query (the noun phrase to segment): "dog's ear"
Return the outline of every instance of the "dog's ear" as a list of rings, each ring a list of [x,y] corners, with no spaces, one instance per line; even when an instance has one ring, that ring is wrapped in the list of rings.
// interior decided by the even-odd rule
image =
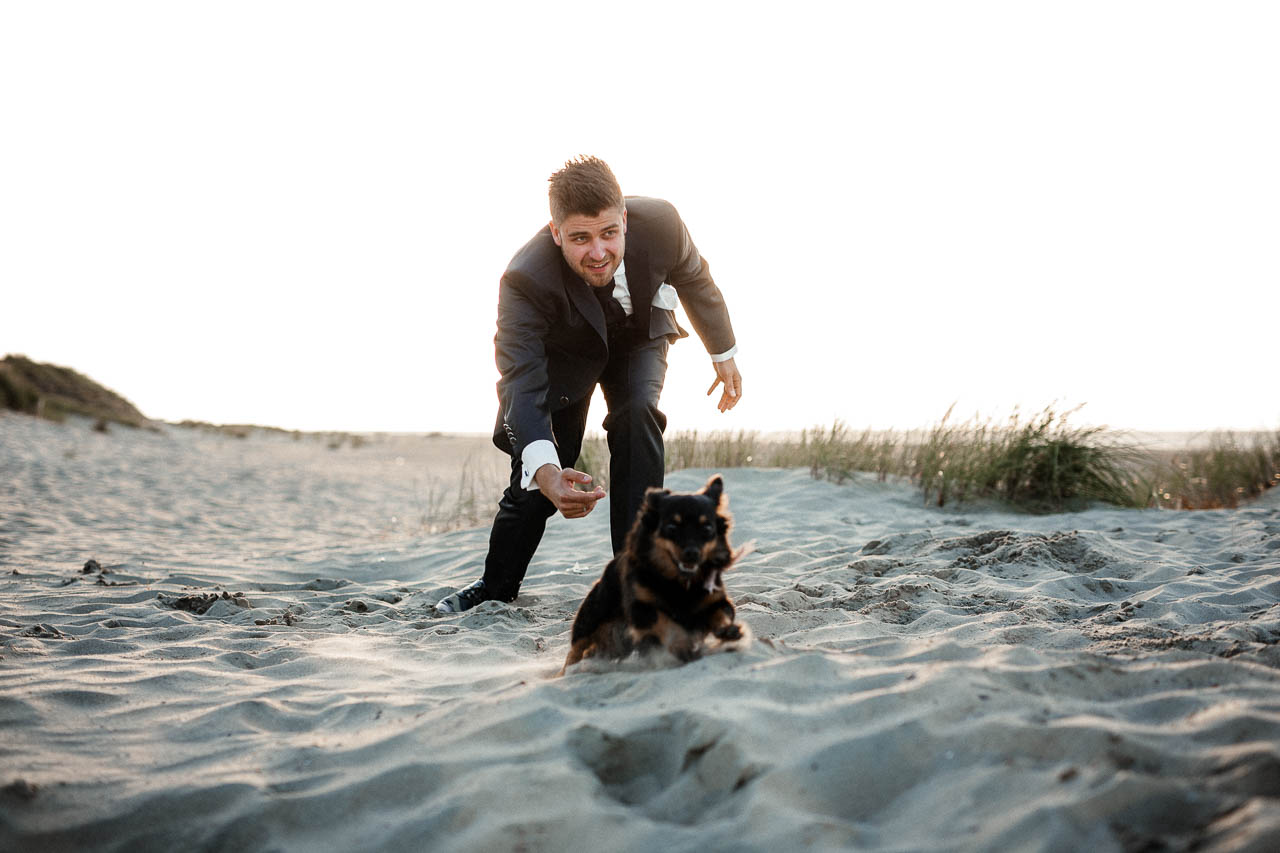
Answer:
[[[656,509],[660,507],[663,499],[671,493],[670,489],[654,487],[651,487],[646,490],[645,497],[645,507]]]
[[[720,504],[723,492],[723,480],[721,475],[717,474],[711,477],[700,492],[709,498],[718,505]]]
[[[641,514],[641,519],[645,528],[651,532],[656,530],[659,524],[661,507],[664,499],[671,494],[670,489],[651,487],[646,492]]]

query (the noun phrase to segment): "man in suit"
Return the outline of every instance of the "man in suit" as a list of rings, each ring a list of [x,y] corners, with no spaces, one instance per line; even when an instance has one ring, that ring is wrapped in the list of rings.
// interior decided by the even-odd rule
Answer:
[[[442,613],[462,612],[486,600],[514,601],[549,517],[557,511],[569,519],[586,517],[605,494],[586,474],[573,469],[581,449],[590,399],[598,383],[609,410],[603,423],[610,453],[610,521],[613,551],[619,552],[649,487],[662,486],[664,471],[663,433],[667,419],[658,408],[669,344],[688,334],[677,324],[673,310],[678,298],[712,359],[716,378],[707,394],[724,385],[718,408],[727,412],[742,398],[742,380],[734,360],[737,349],[725,302],[673,205],[658,199],[624,196],[610,168],[600,159],[586,157],[570,161],[550,178],[551,222],[516,253],[501,279],[495,344],[500,406],[493,442],[512,457],[512,476],[495,516],[483,578],[441,600],[435,608]]]

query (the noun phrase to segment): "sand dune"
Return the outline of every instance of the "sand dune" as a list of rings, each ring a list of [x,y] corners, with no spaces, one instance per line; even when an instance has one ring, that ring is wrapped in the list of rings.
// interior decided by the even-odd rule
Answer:
[[[1102,509],[1039,518],[987,509],[948,512],[922,506],[909,487],[864,481],[837,487],[792,470],[725,471],[738,542],[757,543],[726,583],[757,640],[749,649],[680,666],[666,659],[580,665],[558,680],[573,612],[607,559],[607,511],[573,523],[554,518],[519,599],[440,619],[430,609],[443,593],[478,576],[488,529],[423,533],[423,509],[466,457],[500,478],[503,458],[480,440],[400,438],[356,449],[262,435],[245,440],[178,430],[110,433],[6,415],[0,430],[0,850],[1044,850],[1280,850],[1280,500],[1233,511],[1186,513]],[[697,488],[709,472],[683,471],[668,478],[673,489]]]

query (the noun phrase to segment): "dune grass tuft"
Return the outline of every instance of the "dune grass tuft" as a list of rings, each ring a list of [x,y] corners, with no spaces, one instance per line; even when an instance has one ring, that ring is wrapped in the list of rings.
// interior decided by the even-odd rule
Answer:
[[[950,410],[922,443],[909,476],[920,485],[925,501],[935,501],[938,506],[975,499],[995,499],[1032,512],[1051,512],[1082,508],[1094,500],[1122,506],[1140,506],[1135,494],[1131,467],[1138,460],[1133,450],[1113,437],[1104,427],[1073,427],[1067,420],[1078,408],[1060,414],[1050,406],[1026,420],[1016,411],[1003,423],[976,419],[953,425]]]

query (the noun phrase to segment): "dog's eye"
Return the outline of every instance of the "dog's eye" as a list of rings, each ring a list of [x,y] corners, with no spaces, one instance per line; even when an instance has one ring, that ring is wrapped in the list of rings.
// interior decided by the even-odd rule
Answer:
[[[703,530],[705,534],[712,535],[715,533],[715,528],[713,524],[708,523],[703,526]]]
[[[668,537],[675,537],[678,533],[678,527],[674,524],[667,524],[664,529],[664,534]]]

